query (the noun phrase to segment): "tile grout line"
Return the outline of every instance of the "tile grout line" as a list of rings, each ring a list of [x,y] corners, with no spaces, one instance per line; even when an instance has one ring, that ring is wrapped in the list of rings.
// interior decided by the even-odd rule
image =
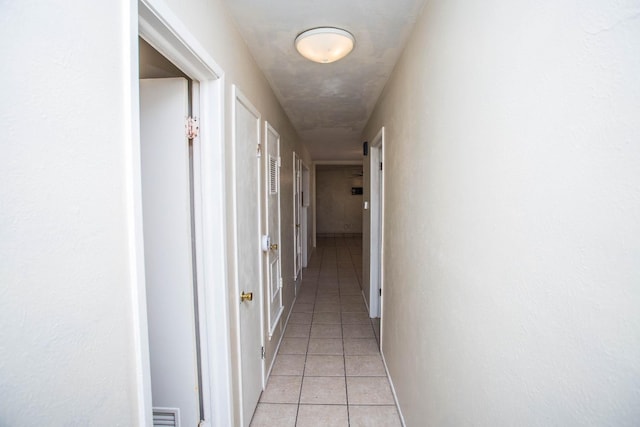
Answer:
[[[344,374],[343,378],[345,386],[345,403],[347,419],[347,426],[351,426],[351,418],[350,403],[348,393],[348,380],[346,358],[345,328],[344,317],[347,313],[357,313],[352,311],[345,312],[343,308],[344,298],[352,295],[344,295],[343,285],[348,287],[353,286],[351,272],[355,274],[355,278],[359,281],[354,262],[353,241],[342,237],[332,237],[327,247],[318,247],[318,257],[313,264],[317,269],[317,274],[312,281],[306,282],[307,286],[315,286],[314,290],[309,292],[309,296],[315,295],[310,310],[311,318],[307,340],[303,367],[301,384],[297,399],[294,423],[298,425],[302,402],[301,397],[306,376],[310,353],[311,331],[316,323],[316,310],[319,299],[336,295],[339,309],[337,319],[339,319],[340,340],[342,345],[342,353]],[[390,405],[383,403],[363,403],[359,406],[371,407],[392,406],[397,409],[397,405]],[[330,407],[331,406],[339,407],[343,404],[317,403],[308,403],[309,405]],[[375,339],[375,332],[373,337],[355,336],[348,339],[360,341]],[[368,352],[356,351],[354,356],[370,354]],[[348,255],[351,262],[347,264],[340,264]],[[379,378],[378,376],[362,375],[361,378]],[[329,319],[324,316],[318,324],[325,325],[324,319]],[[358,322],[347,324],[356,328],[356,333]],[[373,325],[370,319],[368,323],[373,330]],[[352,294],[352,290],[347,288],[348,294]],[[339,274],[342,268],[344,274]],[[378,348],[376,354],[380,355]],[[388,379],[388,374],[383,376]],[[332,264],[331,268],[328,264]]]
[[[346,361],[345,346],[344,327],[342,305],[342,295],[340,279],[338,274],[338,289],[340,309],[340,328],[342,340],[343,356],[344,375],[345,387],[345,393],[347,416],[347,426],[350,426],[351,422],[350,417],[349,402],[348,391],[347,372]],[[336,256],[336,269],[338,269],[338,264]]]
[[[311,313],[311,323],[309,329],[309,335],[307,341],[307,345],[305,355],[305,361],[302,372],[301,383],[296,411],[295,424],[293,425],[297,425],[301,402],[301,397],[305,376],[306,367],[310,342],[311,338],[311,329],[313,326],[313,318],[315,311],[315,307],[319,290],[319,277],[322,266],[324,255],[324,249],[323,247],[320,256],[320,265],[319,270],[314,283],[315,283],[316,289],[315,296]]]

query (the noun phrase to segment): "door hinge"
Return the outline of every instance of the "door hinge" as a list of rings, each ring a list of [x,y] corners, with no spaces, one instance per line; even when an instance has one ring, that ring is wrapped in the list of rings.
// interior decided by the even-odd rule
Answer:
[[[279,288],[281,288],[282,290],[283,286],[283,279],[281,278],[279,278]]]
[[[261,144],[257,144],[257,157],[260,158],[262,153],[262,149]]]
[[[261,348],[261,359],[265,359],[265,349],[263,345]]]
[[[277,164],[278,167],[281,167],[281,157],[278,157]]]
[[[186,135],[188,139],[192,140],[199,136],[199,126],[197,118],[193,117],[187,117],[185,124],[185,129]]]
[[[384,163],[380,162],[380,169],[382,172],[383,168],[383,164]]]
[[[379,292],[379,296],[383,295],[382,294],[382,290],[380,287]]]

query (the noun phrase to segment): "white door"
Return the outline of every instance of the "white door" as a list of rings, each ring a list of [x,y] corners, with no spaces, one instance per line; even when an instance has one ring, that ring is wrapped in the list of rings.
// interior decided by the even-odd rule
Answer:
[[[260,136],[260,116],[254,106],[236,90],[234,106],[235,198],[236,212],[237,280],[240,344],[240,376],[242,403],[242,416],[241,425],[245,427],[249,425],[263,387],[264,367],[262,356],[263,341],[262,310],[262,262],[260,217],[261,213],[260,202],[261,189],[259,148]],[[246,299],[240,298],[243,293]]]
[[[293,154],[293,195],[294,211],[293,209],[294,253],[294,280],[298,280],[302,267],[302,254],[301,223],[301,200],[302,162],[295,152]]]
[[[279,319],[283,311],[282,292],[280,222],[280,169],[281,165],[280,152],[280,135],[266,122],[265,127],[265,207],[266,216],[265,221],[266,226],[265,233],[270,243],[265,253],[266,261],[266,283],[268,307],[269,336],[271,337]]]
[[[192,247],[192,202],[190,194],[190,175],[189,142],[185,134],[185,119],[188,114],[188,84],[185,78],[140,79],[140,125],[144,249],[153,408],[178,409],[180,425],[197,427],[201,414],[198,338],[199,331],[196,322],[194,270]]]

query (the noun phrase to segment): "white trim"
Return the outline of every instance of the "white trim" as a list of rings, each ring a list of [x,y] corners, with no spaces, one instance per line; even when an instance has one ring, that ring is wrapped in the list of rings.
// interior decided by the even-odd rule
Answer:
[[[385,293],[384,291],[385,285],[385,269],[384,265],[385,253],[385,226],[384,228],[385,220],[385,192],[386,188],[385,183],[385,178],[384,167],[381,174],[382,177],[380,201],[380,263],[381,261],[380,270],[380,288],[381,292],[378,310],[380,317],[380,340],[381,344],[384,334],[384,318],[383,314]],[[380,161],[384,164],[386,146],[384,125],[379,132],[382,134],[381,138]]]
[[[400,407],[399,402],[394,384],[388,368],[384,353],[381,348],[381,354],[383,362],[384,367],[387,375],[394,400],[401,422],[402,426],[405,427],[406,425],[404,417],[402,411]]]
[[[236,296],[240,294],[239,286],[237,252],[238,245],[237,230],[238,225],[237,216],[237,197],[236,160],[237,156],[236,149],[237,139],[235,125],[237,119],[236,104],[237,95],[235,84],[232,88],[232,112],[231,123],[233,123],[232,138],[232,144],[231,177],[232,183],[231,187],[232,199],[232,214],[230,220],[233,230],[232,239],[234,256],[233,261],[234,276],[233,291]],[[240,333],[240,313],[237,307],[234,311],[234,318],[233,322],[236,327],[238,336],[235,343],[236,350],[235,355],[237,369],[236,376],[238,391],[238,395],[239,421],[241,426],[243,421],[242,394],[243,390],[242,383],[242,369]]]
[[[126,110],[123,117],[130,132],[123,144],[129,149],[125,151],[126,163],[125,189],[127,212],[128,243],[132,307],[133,333],[135,365],[137,408],[137,425],[151,427],[153,422],[151,390],[151,381],[146,300],[146,292],[144,258],[144,247],[142,221],[141,159],[140,146],[139,76],[138,57],[138,4],[130,1],[130,8],[123,11],[128,14],[129,27],[123,27],[123,39],[129,43],[123,49],[125,55],[123,59],[125,74],[123,80],[125,87],[125,94],[128,98],[124,105]]]
[[[384,173],[379,171],[379,164],[383,162],[384,154],[384,127],[382,127],[371,143],[369,152],[370,170],[369,184],[370,206],[370,219],[369,278],[369,314],[371,318],[377,318],[381,311],[383,295],[382,298],[378,292],[378,283],[383,290],[383,239],[384,235],[383,231],[384,209]],[[381,325],[381,336],[382,334],[382,323]],[[379,180],[382,175],[382,182]]]
[[[278,309],[277,312],[274,317],[273,324],[269,329],[269,332],[268,337],[269,341],[272,339],[274,332],[282,314],[284,311],[284,306],[281,305]],[[279,291],[282,292],[282,289]]]
[[[369,229],[370,242],[369,249],[369,317],[373,318],[378,317],[381,299],[378,289],[382,289],[382,283],[379,283],[381,277],[382,263],[381,250],[382,236],[380,232],[382,228],[382,218],[380,214],[383,212],[384,200],[380,190],[385,183],[380,182],[380,162],[382,162],[382,151],[384,148],[384,126],[373,139],[369,151],[369,168],[370,172],[369,181],[370,224]]]
[[[366,295],[363,289],[361,293],[361,294],[363,297],[367,312],[368,313],[370,313],[370,306],[368,301],[367,300]]]
[[[268,369],[267,368],[267,373],[266,378],[269,378],[277,357],[281,343],[284,337],[284,333],[280,335],[278,342],[276,346],[273,354],[276,355],[272,359]],[[286,330],[291,315],[293,311],[293,308],[298,297],[294,296],[294,299],[291,305],[290,310],[287,316],[283,326],[282,330]]]
[[[316,166],[315,161],[312,165],[312,176],[310,180],[311,192],[311,196],[313,201],[312,212],[312,247],[315,248],[317,247],[317,222],[316,218],[317,214],[316,186]]]
[[[202,233],[203,238],[202,265],[205,278],[203,282],[207,307],[207,333],[210,343],[215,343],[215,347],[210,345],[209,362],[212,408],[211,425],[224,425],[232,421],[231,346],[229,310],[227,303],[229,299],[227,285],[228,281],[227,268],[228,263],[227,252],[225,197],[226,177],[224,143],[224,77],[220,77],[213,88],[214,82],[201,82],[201,124],[204,117],[203,111],[207,111],[208,116],[214,127],[201,125],[201,162],[202,174],[201,179],[203,228]],[[202,93],[211,93],[212,88],[218,93],[214,96],[203,97]],[[207,132],[207,128],[213,132]]]
[[[293,193],[293,225],[293,267],[294,269],[293,274],[294,282],[298,282],[298,274],[301,273],[302,267],[302,255],[298,256],[298,240],[297,236],[301,236],[300,224],[296,224],[296,220],[300,221],[302,207],[299,198],[297,200],[296,195],[301,193],[301,166],[299,171],[298,166],[301,161],[295,151],[293,151],[293,187],[292,185]],[[297,286],[294,286],[294,295],[297,295]],[[296,219],[296,211],[298,216]]]
[[[301,180],[302,200],[301,212],[302,218],[301,224],[302,232],[302,237],[301,241],[302,245],[302,269],[307,268],[310,259],[311,251],[308,247],[309,243],[308,233],[309,231],[309,223],[308,219],[311,196],[311,171],[304,161],[301,162],[302,168],[301,172],[302,176]],[[297,289],[301,285],[301,281],[297,285]],[[306,205],[305,202],[304,195],[306,192]],[[306,182],[305,179],[305,174],[306,176]]]
[[[267,310],[268,322],[268,339],[271,339],[282,314],[284,310],[283,297],[282,272],[281,209],[281,174],[280,147],[281,139],[280,135],[276,130],[269,122],[265,120],[264,139],[264,157],[265,161],[264,165],[265,171],[264,204],[265,202],[264,223],[270,236],[271,232],[268,227],[268,212],[270,192],[269,188],[270,184],[267,177],[270,173],[270,169],[268,151],[268,142],[269,132],[275,136],[276,141],[277,172],[278,176],[276,182],[278,187],[277,190],[278,233],[276,240],[279,246],[278,250],[277,281],[278,291],[279,307],[272,320],[271,306],[273,299],[272,295],[268,292],[268,306]],[[269,277],[263,277],[263,284],[268,287]],[[265,262],[269,263],[268,256]]]
[[[135,30],[137,36],[138,32],[147,42],[193,79],[203,81],[219,79],[223,74],[222,70],[199,42],[173,12],[163,0],[138,0],[139,29]]]
[[[204,317],[201,322],[202,367],[205,425],[232,425],[230,344],[228,311],[227,277],[225,200],[224,123],[224,73],[205,50],[165,3],[160,0],[138,0],[137,21],[132,23],[131,32],[132,43],[135,43],[136,61],[131,68],[136,71],[131,75],[133,88],[138,86],[137,53],[137,41],[138,35],[175,64],[198,84],[200,125],[201,131],[197,153],[194,149],[194,177],[197,184],[195,190],[196,232],[198,264],[198,290],[203,297],[200,303],[201,313]],[[143,376],[149,379],[149,385],[144,384],[141,394],[146,415],[139,425],[150,425],[151,405],[150,372],[148,361],[148,346],[146,316],[146,301],[139,301],[140,308],[135,315],[139,319],[140,331],[144,347],[139,349],[143,360]],[[137,137],[134,149],[138,165],[133,167],[134,191],[135,239],[136,253],[142,253],[143,247],[139,155],[139,130],[136,130]],[[139,97],[136,93],[133,119],[138,127],[139,121],[138,113]],[[140,257],[134,262],[144,272],[144,258]],[[139,278],[139,286],[144,290],[144,277]]]
[[[238,199],[236,174],[237,152],[237,138],[235,124],[232,133],[232,164],[231,168],[232,186],[232,215],[234,259],[234,289],[235,295],[240,295],[239,279],[238,238]],[[260,113],[242,93],[237,86],[232,85],[232,123],[236,124],[237,116],[237,102],[241,103],[257,120],[257,130],[256,141],[261,142],[261,128],[260,124],[262,117]],[[242,398],[243,394],[242,352],[240,335],[236,341],[236,354],[238,391],[239,425],[244,425],[244,403]],[[260,282],[258,286],[259,292],[260,320],[260,346],[265,347],[264,330],[264,300],[263,265],[262,258],[260,254],[259,270]],[[256,218],[258,222],[258,230],[262,230],[261,222],[262,218],[261,200],[262,184],[261,159],[255,158],[258,165],[258,180],[257,184],[258,210]],[[240,311],[235,309],[235,323],[239,335],[240,333]],[[261,363],[262,376],[261,383],[263,391],[265,386],[265,359]],[[256,236],[260,248],[261,235]]]

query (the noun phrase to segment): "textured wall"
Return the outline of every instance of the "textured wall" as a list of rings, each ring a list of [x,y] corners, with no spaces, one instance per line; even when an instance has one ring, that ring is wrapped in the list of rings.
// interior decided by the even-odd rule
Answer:
[[[639,425],[640,414],[640,162],[640,1],[472,2],[453,0],[428,2],[399,64],[381,97],[362,140],[371,140],[383,124],[386,130],[385,174],[386,184],[383,333],[383,350],[407,426],[477,425],[511,426],[584,425]],[[418,191],[403,191],[419,181]]]
[[[0,426],[40,425],[57,426],[86,425],[138,425],[136,387],[140,372],[135,371],[134,324],[132,317],[132,278],[129,260],[129,241],[126,173],[132,134],[127,122],[131,114],[127,87],[130,65],[127,61],[129,22],[125,19],[130,2],[39,2],[2,0],[0,24],[0,76],[0,133],[2,137],[0,163],[0,348]]]
[[[139,350],[134,346],[136,319],[132,319],[132,296],[137,285],[135,268],[130,263],[132,208],[127,205],[132,193],[131,159],[136,145],[131,120],[135,88],[128,86],[136,63],[137,35],[131,39],[130,28],[136,24],[135,2],[41,2],[8,0],[0,2],[0,73],[4,78],[0,84],[0,126],[3,152],[0,158],[0,242],[0,425],[85,425],[134,426],[145,409],[137,393],[142,372],[135,366]],[[298,144],[298,138],[220,0],[166,0],[166,4],[225,73],[225,141],[232,141],[231,85],[236,84],[282,136],[282,207],[292,206],[292,154],[293,149],[310,165],[309,153]],[[293,244],[282,244],[286,310],[293,300]],[[282,242],[292,242],[293,221],[290,210],[283,209]],[[270,363],[283,328],[281,323],[274,338],[267,342],[267,358]],[[227,207],[231,219],[231,179],[227,179]],[[234,254],[231,237],[234,230],[227,228],[228,254]],[[237,303],[237,295],[229,290],[232,317]],[[231,149],[226,149],[227,164],[232,164]],[[232,325],[232,340],[237,340],[237,329]],[[229,272],[236,259],[228,256]],[[239,402],[232,397],[237,418]],[[232,288],[235,278],[230,273],[228,283]]]
[[[352,187],[358,186],[362,187],[363,178],[357,174],[362,170],[361,166],[319,166],[316,169],[316,217],[318,234],[333,233],[362,233],[362,195],[352,195]]]

